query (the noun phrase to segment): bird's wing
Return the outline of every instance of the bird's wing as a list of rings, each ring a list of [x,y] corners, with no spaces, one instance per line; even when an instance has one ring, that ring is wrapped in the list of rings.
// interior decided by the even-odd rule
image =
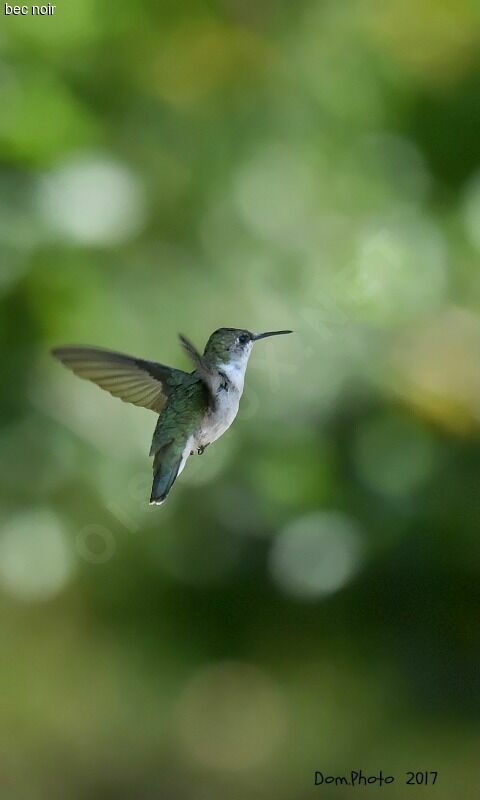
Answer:
[[[86,346],[67,346],[52,349],[52,355],[78,376],[91,381],[121,400],[161,413],[169,394],[188,374],[158,363],[99,348]]]
[[[183,348],[192,362],[198,376],[206,386],[210,393],[213,402],[215,400],[216,386],[216,382],[218,382],[218,375],[214,373],[190,340],[182,334],[179,334],[179,338]]]
[[[191,341],[186,337],[182,334],[179,334],[179,339],[181,343],[183,348],[189,357],[192,362],[194,366],[198,371],[202,371],[209,372],[208,368],[203,359],[201,355]]]

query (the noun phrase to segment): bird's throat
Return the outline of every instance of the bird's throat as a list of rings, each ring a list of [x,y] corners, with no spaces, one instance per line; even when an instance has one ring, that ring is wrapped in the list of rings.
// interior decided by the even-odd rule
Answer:
[[[230,361],[222,364],[218,364],[216,368],[218,371],[220,377],[219,384],[224,383],[226,379],[232,388],[241,394],[243,391],[246,367],[248,362],[243,363]]]

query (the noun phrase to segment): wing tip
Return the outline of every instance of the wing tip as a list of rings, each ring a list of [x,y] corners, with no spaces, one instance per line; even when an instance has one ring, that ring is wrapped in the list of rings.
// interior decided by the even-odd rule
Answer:
[[[127,356],[105,348],[88,345],[64,345],[62,346],[56,346],[50,349],[50,354],[55,358],[65,363],[67,361],[73,361],[77,359],[94,358],[97,360],[103,360],[106,358],[117,361],[126,359],[131,360],[135,360],[133,357]]]
[[[50,348],[50,355],[57,360],[63,363],[68,354],[73,348],[68,347],[64,346],[58,346]]]

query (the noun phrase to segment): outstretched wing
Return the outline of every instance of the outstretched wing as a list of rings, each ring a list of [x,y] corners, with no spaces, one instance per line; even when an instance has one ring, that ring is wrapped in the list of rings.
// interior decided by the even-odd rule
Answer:
[[[122,400],[160,413],[163,408],[170,393],[188,374],[158,363],[99,348],[86,346],[66,346],[52,349],[52,355],[78,376],[91,381]]]

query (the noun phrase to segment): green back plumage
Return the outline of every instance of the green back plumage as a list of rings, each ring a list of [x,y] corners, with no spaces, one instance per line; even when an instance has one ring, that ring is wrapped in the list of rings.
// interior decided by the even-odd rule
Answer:
[[[174,442],[180,447],[198,427],[208,406],[208,392],[203,382],[194,374],[189,375],[172,391],[164,408],[159,417],[153,438],[150,453],[152,455],[169,443]]]
[[[160,503],[166,498],[178,474],[186,444],[190,438],[198,428],[207,409],[209,400],[208,391],[204,383],[194,373],[183,381],[171,392],[166,405],[159,417],[151,445],[150,456],[154,455],[153,470],[154,476],[150,503]]]

